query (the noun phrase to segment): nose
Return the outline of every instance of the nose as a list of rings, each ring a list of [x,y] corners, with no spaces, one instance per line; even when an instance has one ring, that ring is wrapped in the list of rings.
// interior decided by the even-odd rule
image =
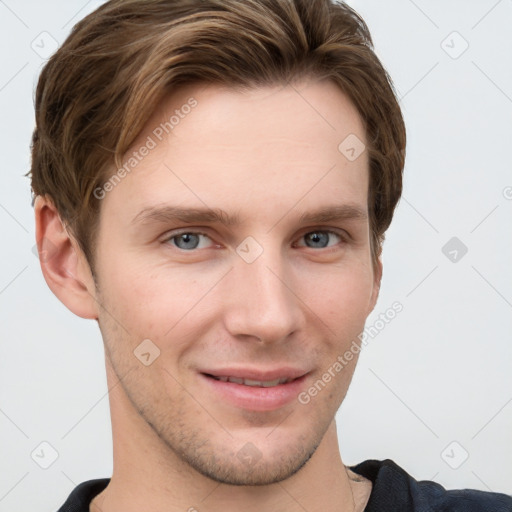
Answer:
[[[285,340],[293,333],[300,330],[304,324],[302,304],[298,292],[295,288],[292,269],[284,262],[279,250],[270,251],[267,247],[257,259],[250,263],[235,254],[233,270],[228,274],[226,297],[224,304],[225,327],[231,335],[238,338],[259,340],[264,343],[274,343]]]

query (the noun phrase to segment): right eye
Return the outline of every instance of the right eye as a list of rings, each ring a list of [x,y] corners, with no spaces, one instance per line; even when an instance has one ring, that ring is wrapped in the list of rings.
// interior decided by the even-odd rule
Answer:
[[[200,247],[201,241],[201,237],[209,239],[208,235],[199,232],[189,231],[180,231],[182,232],[171,234],[162,241],[165,243],[172,242],[174,246],[181,250],[190,251],[201,248],[205,248],[204,246]]]

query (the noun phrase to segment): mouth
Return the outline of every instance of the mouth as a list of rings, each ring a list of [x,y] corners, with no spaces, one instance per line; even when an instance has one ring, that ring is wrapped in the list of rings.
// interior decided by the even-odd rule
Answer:
[[[209,374],[204,374],[207,376],[219,381],[225,382],[229,382],[241,385],[255,387],[262,387],[266,388],[273,387],[291,382],[296,379],[287,377],[278,378],[273,380],[256,380],[231,376],[217,376]]]
[[[259,371],[248,369],[230,369],[201,371],[199,375],[212,394],[212,398],[224,405],[228,404],[237,408],[254,411],[269,411],[278,409],[296,400],[303,387],[309,372],[296,369],[283,368],[270,371]]]

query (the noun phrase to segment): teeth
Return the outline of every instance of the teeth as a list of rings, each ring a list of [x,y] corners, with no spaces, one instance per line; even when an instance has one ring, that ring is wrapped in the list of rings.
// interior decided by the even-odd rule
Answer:
[[[257,381],[248,379],[244,379],[244,385],[253,386],[266,387],[270,387],[275,386],[279,384],[279,379],[276,379],[272,381]]]
[[[272,387],[282,383],[281,380],[283,379],[277,379],[273,381],[262,382],[261,385],[263,387]],[[286,378],[285,381],[287,380]]]
[[[273,387],[290,381],[294,379],[283,378],[279,378],[271,381],[260,381],[235,377],[219,376],[220,377],[214,376],[215,379],[224,382],[230,382],[238,384],[242,384],[247,386],[260,387]]]

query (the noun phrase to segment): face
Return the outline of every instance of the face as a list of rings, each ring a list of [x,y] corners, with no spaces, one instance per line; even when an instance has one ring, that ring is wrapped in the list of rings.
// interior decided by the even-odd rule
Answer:
[[[380,269],[372,269],[367,203],[368,183],[368,151],[350,159],[337,148],[350,134],[365,142],[364,128],[356,110],[334,83],[323,81],[254,89],[246,93],[205,84],[179,90],[162,102],[125,158],[136,158],[121,179],[111,183],[102,200],[96,269],[99,322],[110,364],[135,411],[163,443],[168,454],[216,481],[234,484],[262,484],[280,481],[297,472],[315,452],[346,393],[357,361],[357,353],[339,369],[335,362],[357,341],[377,297]]]

